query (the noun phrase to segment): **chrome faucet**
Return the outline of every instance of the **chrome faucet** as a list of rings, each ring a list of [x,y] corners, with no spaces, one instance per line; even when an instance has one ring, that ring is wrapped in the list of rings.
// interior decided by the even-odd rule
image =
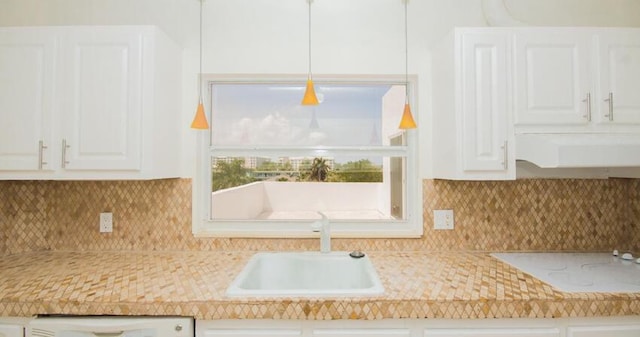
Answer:
[[[311,226],[314,232],[320,232],[320,249],[321,253],[329,253],[331,250],[331,243],[330,224],[326,215],[321,212],[317,212],[321,215],[321,220],[316,221],[311,224]]]

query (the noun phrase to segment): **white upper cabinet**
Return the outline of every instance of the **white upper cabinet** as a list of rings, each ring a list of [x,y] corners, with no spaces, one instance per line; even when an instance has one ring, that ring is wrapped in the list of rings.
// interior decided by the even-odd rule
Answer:
[[[59,87],[60,93],[60,137],[63,161],[60,166],[67,170],[139,170],[141,165],[142,69],[143,36],[141,32],[100,30],[72,31],[61,38],[61,60],[64,79]]]
[[[592,134],[619,133],[640,134],[640,28],[615,28],[483,27],[479,28],[456,28],[432,52],[433,163],[434,178],[472,180],[493,180],[516,179],[515,156],[516,148],[523,149],[522,134],[575,133]],[[521,143],[515,143],[517,133]]]
[[[462,38],[462,68],[460,81],[462,85],[461,101],[462,107],[461,112],[462,124],[463,171],[480,171],[507,172],[509,165],[508,161],[507,106],[507,38],[502,34],[464,34]]]
[[[52,122],[56,41],[55,34],[42,31],[38,29],[22,29],[17,31],[0,30],[0,167],[4,170],[35,170],[44,168],[51,160],[50,152],[45,148],[52,142]]]
[[[143,26],[84,26],[80,27],[48,27],[6,28],[0,29],[0,95],[0,118],[0,179],[145,179],[175,177],[179,175],[179,126],[181,59],[179,47],[155,27]]]
[[[592,90],[591,85],[590,58],[591,44],[589,35],[570,30],[564,30],[539,29],[519,31],[514,35],[514,64],[515,124],[585,125],[589,123],[589,102],[588,96]]]
[[[605,123],[628,124],[640,124],[640,28],[631,30],[615,30],[597,33],[595,37],[598,48],[599,78],[597,91],[599,100],[595,103],[599,112],[600,120]]]
[[[509,35],[500,30],[482,29],[456,29],[433,54],[434,120],[433,140],[434,146],[434,172],[436,178],[455,179],[483,179],[499,180],[515,178],[515,162],[512,150],[513,133],[510,126],[509,113],[509,84],[510,46]]]
[[[514,83],[515,99],[514,122],[518,133],[537,132],[626,132],[637,129],[640,124],[640,96],[636,94],[640,83],[640,29],[555,28],[523,28],[514,30]]]

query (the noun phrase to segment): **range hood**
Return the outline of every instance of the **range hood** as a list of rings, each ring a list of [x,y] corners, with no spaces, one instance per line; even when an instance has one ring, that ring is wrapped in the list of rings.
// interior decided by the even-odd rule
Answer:
[[[541,168],[607,168],[640,167],[640,134],[591,133],[587,134],[516,134],[516,160],[522,160],[530,162]]]

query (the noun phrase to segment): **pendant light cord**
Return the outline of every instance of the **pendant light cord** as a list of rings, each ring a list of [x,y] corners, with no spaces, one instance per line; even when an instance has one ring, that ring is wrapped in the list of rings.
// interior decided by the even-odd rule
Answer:
[[[311,40],[311,5],[313,0],[307,0],[308,2],[308,42],[309,40],[308,47],[308,55],[309,53],[308,62],[309,60],[308,68],[309,70],[308,75],[308,79],[311,79],[311,67],[312,63],[311,58],[312,58],[311,53],[312,53],[311,46],[312,45]]]
[[[407,10],[409,0],[404,0],[404,12],[405,36],[405,103],[409,103],[408,92],[409,88],[408,73],[408,18],[408,14],[407,16],[408,8]]]
[[[202,53],[203,37],[202,39],[203,32],[202,34],[203,28],[203,4],[204,0],[198,0],[200,1],[199,34],[199,69],[198,82],[199,100],[199,104],[202,104],[202,58],[203,60]]]

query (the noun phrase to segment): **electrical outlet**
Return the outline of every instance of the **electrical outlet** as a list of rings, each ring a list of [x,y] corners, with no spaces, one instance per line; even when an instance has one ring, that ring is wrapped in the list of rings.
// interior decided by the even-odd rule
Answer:
[[[113,216],[111,212],[102,212],[104,213],[100,213],[100,221],[99,228],[101,233],[111,233],[113,230]]]
[[[453,210],[434,210],[434,229],[451,230],[454,228],[454,217]]]

